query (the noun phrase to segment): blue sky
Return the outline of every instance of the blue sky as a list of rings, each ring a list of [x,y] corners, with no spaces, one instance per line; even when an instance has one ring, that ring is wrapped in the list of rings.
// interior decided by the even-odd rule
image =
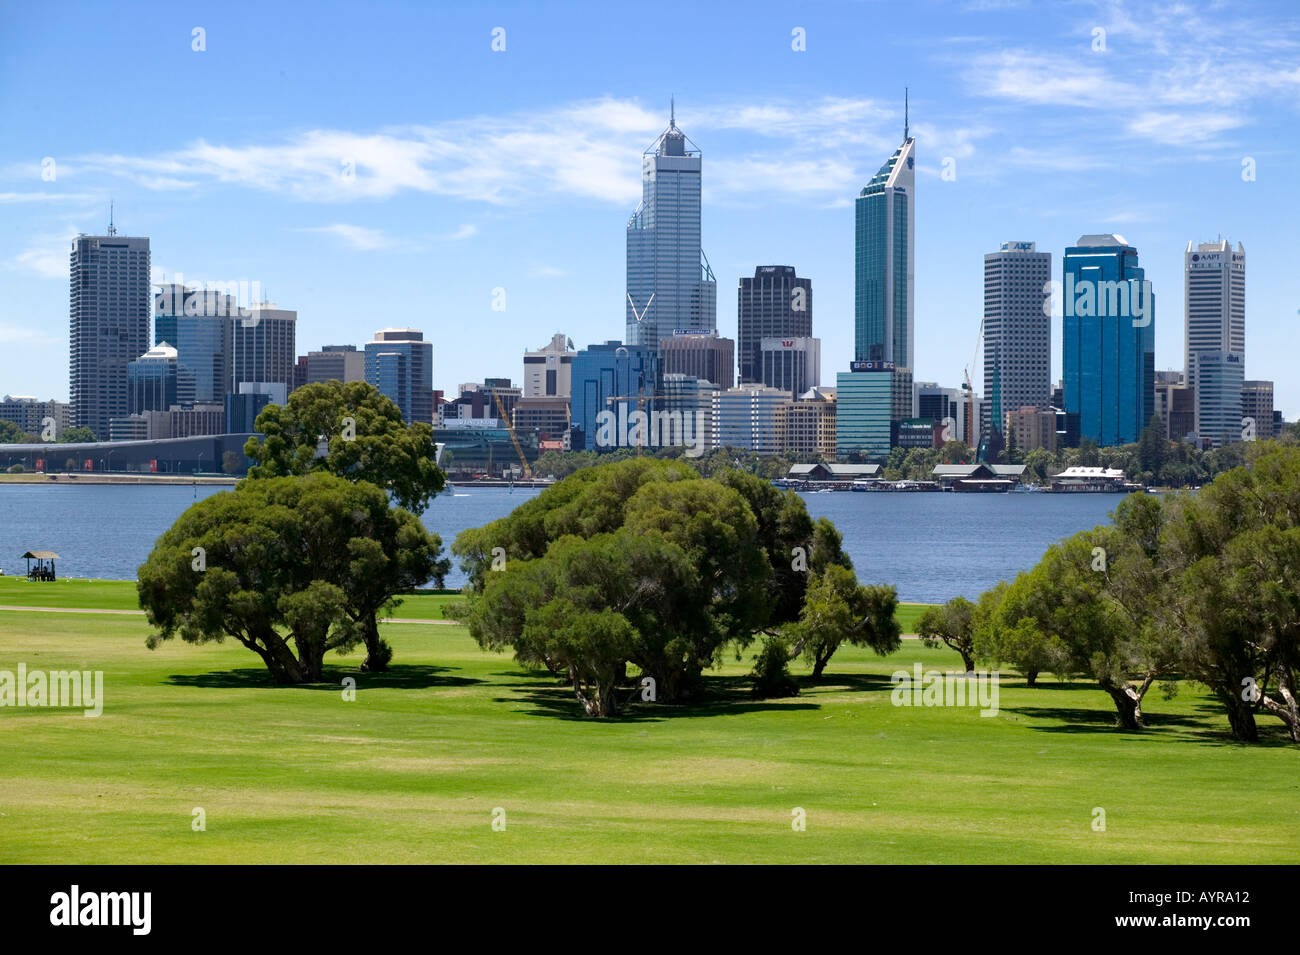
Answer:
[[[736,281],[759,264],[791,264],[811,279],[826,382],[852,358],[853,198],[901,139],[903,86],[909,86],[917,151],[916,378],[956,386],[974,353],[982,307],[982,256],[1006,240],[1036,240],[1060,278],[1060,253],[1083,233],[1118,232],[1136,246],[1156,294],[1157,368],[1183,365],[1183,248],[1222,236],[1247,248],[1247,377],[1275,379],[1278,405],[1292,420],[1300,411],[1294,336],[1300,316],[1300,9],[1293,3],[895,2],[611,4],[607,2],[515,4],[0,4],[0,392],[67,399],[68,240],[78,232],[102,233],[112,198],[120,233],[151,237],[155,278],[258,282],[280,306],[299,310],[299,353],[330,343],[363,343],[382,326],[419,326],[435,344],[435,388],[521,372],[521,354],[561,330],[581,345],[623,336],[626,222],[639,198],[640,154],[666,123],[669,97],[676,96],[678,123],[704,152],[703,243],[719,281],[719,330],[734,337]],[[1060,376],[1059,318],[1053,330],[1053,379]],[[493,28],[505,28],[505,52],[492,51]],[[492,310],[494,288],[505,288],[505,311]],[[794,28],[803,28],[807,49],[792,50]],[[192,50],[194,28],[203,28],[206,50]],[[53,158],[54,180],[41,178],[44,158]]]

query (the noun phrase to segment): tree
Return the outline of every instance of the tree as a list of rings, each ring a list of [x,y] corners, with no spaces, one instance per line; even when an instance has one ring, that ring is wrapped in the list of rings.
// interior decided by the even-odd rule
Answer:
[[[1162,419],[1156,414],[1143,430],[1138,442],[1138,457],[1140,470],[1159,473],[1164,464],[1168,442],[1165,436],[1165,428]]]
[[[1249,467],[1240,467],[1220,475],[1196,495],[1181,495],[1171,500],[1162,533],[1165,578],[1171,582],[1161,622],[1179,637],[1179,664],[1190,677],[1206,685],[1225,708],[1234,738],[1250,742],[1259,739],[1255,716],[1261,710],[1282,720],[1292,741],[1300,742],[1300,685],[1300,597],[1295,584],[1300,578],[1300,447],[1275,444],[1263,451]]]
[[[58,435],[57,443],[88,443],[97,441],[95,433],[90,428],[83,426],[79,426],[66,429],[62,433]]]
[[[965,671],[969,673],[975,670],[973,654],[973,639],[975,604],[963,597],[958,596],[941,605],[929,607],[918,620],[917,627],[918,636],[927,647],[936,648],[941,642],[961,655]]]
[[[775,635],[766,639],[756,657],[754,668],[751,675],[753,680],[752,694],[756,697],[765,699],[796,696],[799,692],[798,683],[789,671],[789,661],[792,655],[790,646],[786,638],[780,635]]]
[[[222,454],[222,468],[223,472],[229,475],[237,474],[243,467],[242,455],[237,452],[229,449]]]
[[[869,647],[882,656],[895,651],[901,643],[901,633],[896,619],[897,597],[895,587],[882,585],[861,586],[852,570],[838,564],[831,564],[811,582],[799,620],[786,629],[793,643],[792,655],[802,655],[813,664],[812,680],[820,680],[827,664],[837,649],[846,641],[856,646]]]
[[[431,424],[424,422],[405,423],[397,405],[366,382],[329,381],[302,386],[291,393],[285,406],[269,405],[259,414],[255,426],[261,436],[250,437],[244,448],[245,455],[256,463],[247,472],[250,480],[304,474],[321,471],[354,481],[367,481],[390,492],[398,506],[419,514],[445,485],[445,477],[435,462],[436,451]]]
[[[1016,660],[1032,684],[1039,670],[1050,666],[1060,672],[1089,674],[1112,699],[1120,726],[1130,729],[1143,728],[1142,699],[1155,680],[1173,671],[1175,663],[1173,643],[1158,620],[1161,596],[1167,579],[1159,566],[1161,501],[1138,493],[1121,502],[1112,525],[1082,532],[1051,548],[1031,571],[1020,574],[1001,596],[990,639],[981,649]]]
[[[965,464],[974,463],[974,453],[968,445],[962,441],[952,440],[946,442],[940,451],[941,464]]]
[[[392,652],[378,636],[377,616],[398,595],[433,579],[440,583],[449,565],[438,556],[441,544],[412,514],[392,507],[381,488],[321,473],[299,478],[265,479],[241,484],[236,491],[214,495],[191,506],[159,540],[138,573],[139,602],[157,631],[148,641],[150,648],[178,635],[187,642],[199,643],[232,637],[260,656],[277,684],[320,681],[324,654],[332,650],[346,651],[362,641],[368,649],[364,669],[384,669]]]
[[[32,443],[37,439],[25,431],[17,424],[8,420],[0,419],[0,444],[9,444]]]
[[[777,573],[791,569],[793,547],[811,548],[813,561],[839,559],[839,539],[810,521],[801,499],[735,470],[720,469],[717,479],[703,478],[687,463],[642,457],[607,463],[575,472],[490,525],[461,532],[452,548],[469,578],[469,631],[485,650],[513,649],[521,664],[545,667],[569,680],[585,714],[606,717],[619,711],[615,687],[629,663],[654,682],[658,701],[684,701],[696,694],[703,671],[719,662],[724,647],[747,648],[757,632],[769,632],[789,611],[791,595],[801,597],[807,581]],[[558,620],[581,619],[591,623],[590,633],[565,625],[560,638],[549,634]]]

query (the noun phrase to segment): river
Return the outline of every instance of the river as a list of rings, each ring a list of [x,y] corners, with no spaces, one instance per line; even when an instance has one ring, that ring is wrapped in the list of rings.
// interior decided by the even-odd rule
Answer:
[[[960,594],[973,599],[990,586],[1034,565],[1050,543],[1104,522],[1122,497],[1110,494],[975,494],[830,492],[802,494],[813,517],[826,516],[838,526],[861,581],[894,583],[902,601],[938,602]],[[136,485],[0,485],[0,568],[7,574],[23,574],[26,550],[52,550],[60,555],[59,576],[132,579],[157,538],[188,505],[211,494],[228,492],[228,488]],[[437,497],[424,516],[425,524],[441,536],[446,549],[461,530],[485,524],[541,492],[535,489],[457,487]],[[459,588],[465,577],[455,565],[446,585]]]

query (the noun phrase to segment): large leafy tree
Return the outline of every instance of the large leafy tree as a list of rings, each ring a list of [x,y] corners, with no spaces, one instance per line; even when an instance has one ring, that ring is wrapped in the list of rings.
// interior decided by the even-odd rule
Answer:
[[[943,644],[956,651],[961,655],[965,672],[974,671],[973,639],[976,605],[960,595],[941,605],[928,607],[917,622],[917,633],[925,645],[932,648]]]
[[[643,458],[605,464],[575,473],[496,522],[461,533],[452,547],[470,578],[470,632],[487,649],[513,648],[520,662],[546,667],[570,680],[586,714],[603,717],[618,711],[617,687],[628,663],[655,681],[657,700],[686,700],[695,693],[704,670],[719,662],[725,647],[745,648],[757,633],[775,626],[789,593],[801,593],[802,582],[777,577],[777,567],[789,569],[794,545],[830,561],[839,553],[838,542],[813,526],[796,495],[784,495],[742,475],[722,471],[722,479],[707,479],[683,462]],[[591,627],[563,625],[568,620],[585,620]]]
[[[792,645],[792,656],[804,656],[813,665],[812,680],[820,680],[827,664],[838,648],[845,642],[862,647],[869,647],[879,654],[886,655],[898,649],[901,639],[900,629],[896,620],[897,594],[893,586],[859,584],[853,571],[837,563],[828,566],[810,582],[799,620],[786,629]]]
[[[1159,622],[1165,577],[1159,566],[1160,501],[1153,497],[1134,494],[1121,503],[1113,524],[1082,532],[1049,549],[1036,568],[1019,575],[1002,596],[997,613],[1000,633],[992,643],[993,652],[1012,650],[1032,680],[1039,665],[1050,665],[1056,670],[1090,675],[1113,700],[1120,725],[1131,730],[1143,728],[1142,700],[1155,680],[1172,672],[1176,663],[1173,643]]]
[[[366,644],[366,669],[384,669],[392,652],[378,636],[377,615],[401,593],[445,574],[449,563],[438,556],[441,544],[411,513],[391,507],[386,494],[376,486],[317,473],[307,477],[248,481],[233,492],[218,494],[192,505],[160,538],[138,573],[138,597],[156,631],[149,646],[179,635],[184,641],[199,643],[231,637],[259,655],[278,684],[319,681],[325,653]]]
[[[243,453],[255,462],[247,475],[252,479],[325,472],[354,481],[366,481],[389,491],[398,505],[419,515],[445,485],[445,477],[435,463],[436,449],[430,422],[405,423],[397,405],[368,383],[331,380],[294,389],[284,406],[269,405],[259,414],[255,427],[262,437],[250,437]]]
[[[1197,494],[1174,499],[1163,532],[1164,574],[1170,580],[1163,622],[1178,636],[1180,663],[1186,674],[1206,685],[1225,708],[1234,737],[1248,741],[1259,739],[1255,716],[1261,710],[1282,720],[1292,740],[1300,742],[1300,686],[1296,685],[1300,664],[1300,467],[1300,447],[1276,445],[1260,452],[1251,465],[1226,472]]]

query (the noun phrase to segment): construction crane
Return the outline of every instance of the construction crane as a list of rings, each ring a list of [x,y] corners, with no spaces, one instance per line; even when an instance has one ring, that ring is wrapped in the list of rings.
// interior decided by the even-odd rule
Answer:
[[[636,401],[638,413],[643,412],[643,404],[654,395],[644,395],[644,374],[638,380],[639,391],[637,395],[610,396],[606,398],[607,405],[611,406],[618,401]],[[644,439],[644,432],[650,426],[647,418],[646,428],[638,427],[637,432],[638,439],[637,448],[637,458],[641,456]]]
[[[499,390],[494,388],[492,391],[500,416],[504,423],[512,443],[521,463],[523,476],[531,481],[532,474],[521,446],[517,438],[511,417],[507,413]]]
[[[971,362],[963,369],[964,375],[963,387],[967,393],[967,399],[965,413],[965,435],[968,444],[977,424],[974,413],[975,399],[975,393],[970,374],[970,368],[976,365],[982,343],[984,327],[984,319],[981,317],[977,339]]]

